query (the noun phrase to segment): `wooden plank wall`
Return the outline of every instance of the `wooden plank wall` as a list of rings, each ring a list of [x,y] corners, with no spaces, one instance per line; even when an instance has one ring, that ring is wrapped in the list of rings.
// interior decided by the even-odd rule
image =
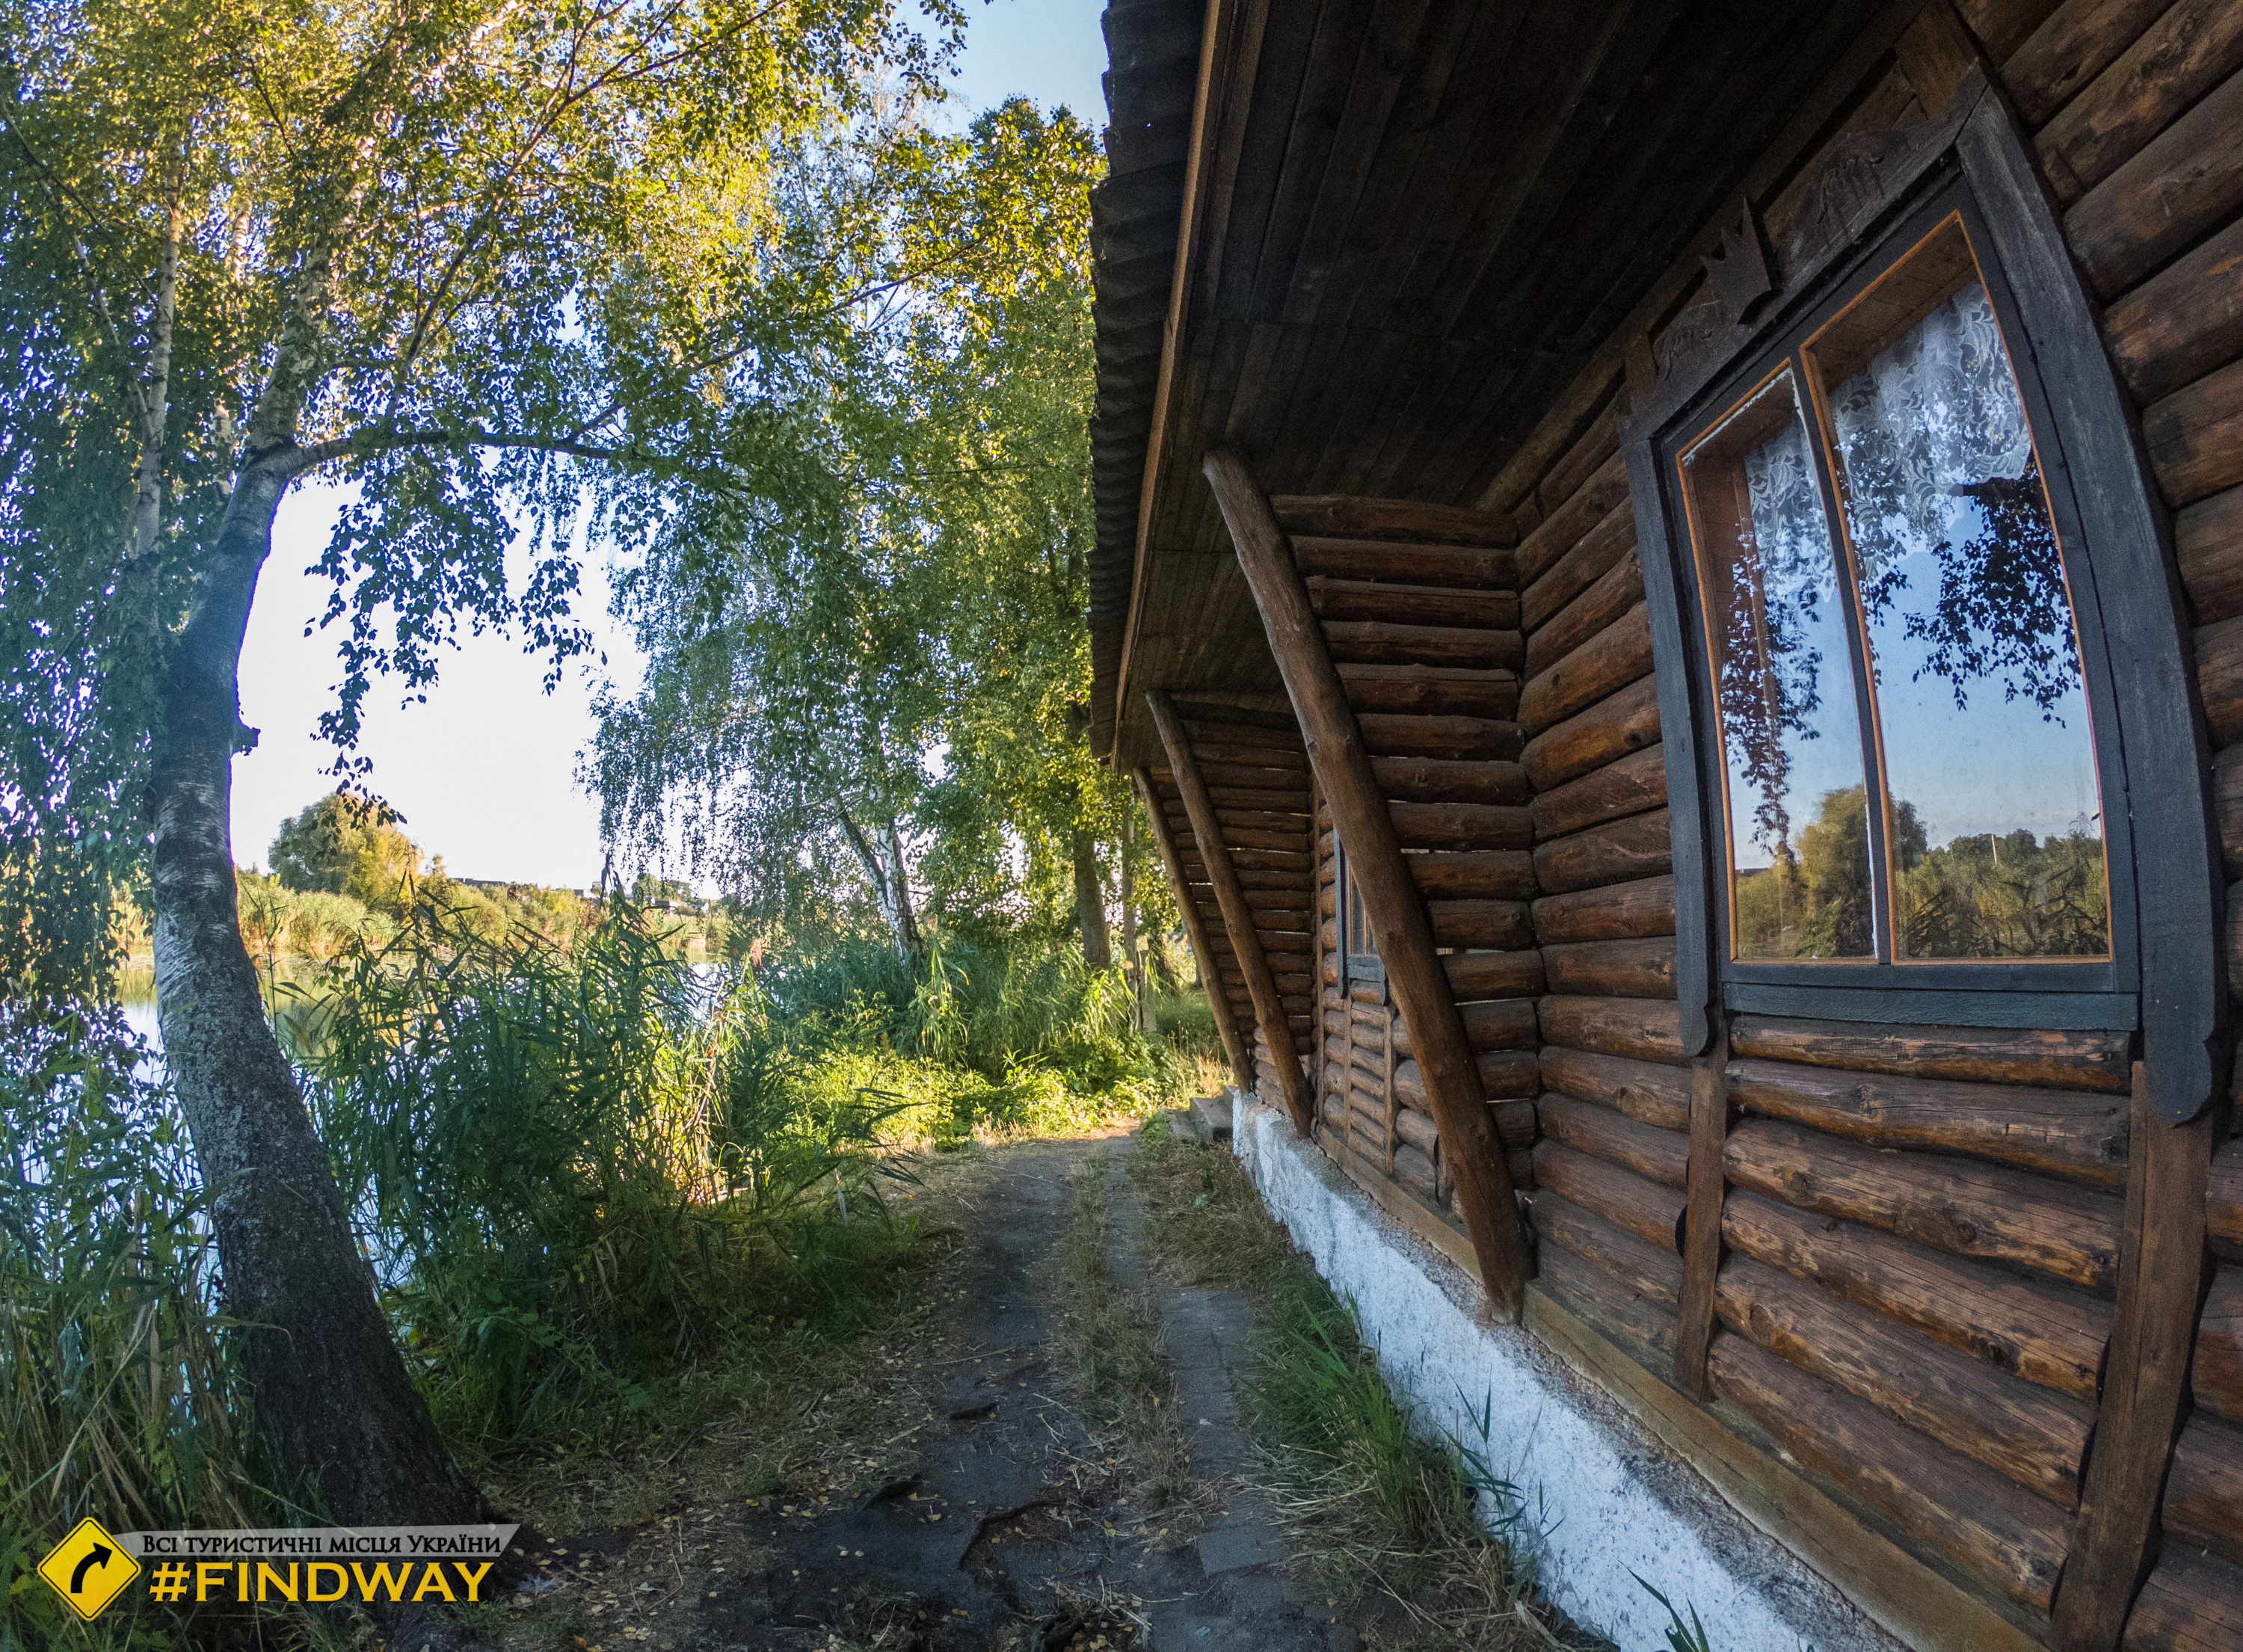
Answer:
[[[2040,1633],[2069,1543],[2109,1336],[2127,1147],[2127,1041],[2101,1034],[1874,1028],[1742,1016],[1731,1029],[1721,1262],[1709,1371],[1718,1413],[1813,1473],[1870,1522]],[[1672,1009],[1673,900],[1650,644],[1615,434],[1615,399],[1533,485],[1518,510],[1526,678],[1520,702],[1539,895],[1533,910],[1550,991],[1540,1004],[1545,1086],[1533,1201],[1543,1285],[1658,1371],[1675,1345],[1690,1094]],[[2243,878],[2243,289],[2242,6],[2181,0],[1965,0],[1960,9],[2033,133],[2124,381],[2137,399],[2157,480],[2172,507],[2217,772],[2231,874]],[[2243,1143],[2226,1150],[2212,1196],[2216,1271],[2197,1343],[2193,1410],[2176,1449],[2164,1511],[2168,1540],[2125,1634],[2129,1652],[2243,1645]],[[1916,37],[1884,62],[1822,154],[1842,153],[1847,136],[1918,119],[1944,64]],[[1816,187],[1812,155],[1782,179],[1761,207],[1775,242]]]
[[[1294,496],[1273,500],[1360,725],[1391,816],[1418,883],[1517,1185],[1529,1185],[1537,1069],[1532,994],[1540,984],[1529,917],[1532,884],[1517,708],[1522,646],[1513,558],[1496,525],[1469,512],[1402,501]],[[1461,1234],[1454,1187],[1406,1032],[1381,980],[1346,980],[1338,929],[1337,845],[1320,797],[1316,813],[1321,1059],[1317,1089],[1324,1146],[1354,1172],[1404,1191],[1418,1207]]]
[[[1313,998],[1307,760],[1296,726],[1288,714],[1178,702],[1177,708],[1226,840],[1216,850],[1229,855],[1256,918],[1256,933],[1286,1008],[1289,1036],[1305,1059],[1311,1046]],[[1193,831],[1173,774],[1163,766],[1149,769],[1152,789],[1177,843],[1179,857],[1217,958],[1220,980],[1208,984],[1211,994],[1219,991],[1239,1026],[1249,1033],[1259,1088],[1274,1099],[1281,1098],[1267,1043],[1208,875],[1205,847]]]

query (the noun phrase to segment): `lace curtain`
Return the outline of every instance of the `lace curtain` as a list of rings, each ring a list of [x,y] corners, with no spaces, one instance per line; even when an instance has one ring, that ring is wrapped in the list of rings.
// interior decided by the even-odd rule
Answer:
[[[1992,481],[2020,480],[2032,461],[2031,439],[1986,292],[1973,280],[1835,391],[1829,403],[1849,515],[1865,584],[1876,584],[1896,561],[1953,539],[1958,511],[1967,508],[1965,490]]]

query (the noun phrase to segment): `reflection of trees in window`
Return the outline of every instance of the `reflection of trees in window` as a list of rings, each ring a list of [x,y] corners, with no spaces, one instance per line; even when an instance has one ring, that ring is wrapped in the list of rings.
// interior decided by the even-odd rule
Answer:
[[[1902,614],[1904,636],[1928,644],[1927,661],[1911,676],[1937,675],[1950,682],[1957,709],[1968,709],[1967,684],[2001,676],[2005,701],[2025,697],[2040,707],[2044,721],[2063,724],[2057,707],[2082,686],[2070,603],[2057,541],[2044,505],[2038,465],[2034,461],[2017,478],[1997,476],[1952,487],[1953,494],[1974,501],[1981,530],[1958,547],[1946,535],[1929,548],[1940,567],[1939,595],[1927,611]],[[1909,577],[1892,563],[1862,582],[1862,603],[1872,626],[1882,624]]]
[[[2005,699],[2029,698],[2050,722],[2062,722],[2055,708],[2081,682],[2069,597],[2029,426],[1986,290],[1970,279],[1841,384],[1829,399],[1841,488],[1859,563],[1862,606],[1873,632],[1884,628],[1910,579],[1900,565],[1915,554],[1934,556],[1941,570],[1937,601],[1900,616],[1903,636],[1927,645],[1927,659],[1911,677],[1938,676],[1950,683],[1957,709],[1968,709],[1967,684],[2001,676]]]
[[[1768,869],[1738,875],[1735,900],[1736,950],[1741,957],[1866,957],[1872,949],[1872,894],[1869,867],[1866,788],[1857,785],[1828,791],[1822,796],[1815,818],[1800,832],[1796,850],[1787,843],[1775,855]],[[1920,849],[1923,833],[1910,809],[1907,816]]]
[[[1833,572],[1828,531],[1802,428],[1795,421],[1744,458],[1750,529],[1739,534],[1722,613],[1719,691],[1731,775],[1748,787],[1755,797],[1754,837],[1773,857],[1788,854],[1790,742],[1818,738],[1812,719],[1822,708],[1822,650],[1809,639],[1829,621],[1818,606]]]
[[[1957,837],[1939,849],[1926,849],[1920,829],[1905,852],[1896,843],[1899,875],[1896,901],[1905,955],[1920,957],[2014,957],[2091,956],[2109,950],[2110,924],[2102,840],[2089,829],[2037,839],[2031,830]]]

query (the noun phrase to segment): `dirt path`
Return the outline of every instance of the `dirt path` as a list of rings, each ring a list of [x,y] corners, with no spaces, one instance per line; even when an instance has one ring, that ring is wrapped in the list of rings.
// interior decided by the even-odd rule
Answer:
[[[1355,1648],[1357,1634],[1283,1571],[1284,1543],[1246,1476],[1254,1457],[1234,1393],[1251,1316],[1238,1293],[1165,1286],[1141,1253],[1135,1192],[1117,1163],[1128,1144],[1095,1138],[998,1148],[958,1204],[965,1244],[953,1270],[958,1313],[923,1363],[911,1437],[881,1455],[879,1485],[846,1494],[782,1496],[665,1517],[661,1529],[616,1541],[570,1540],[572,1582],[610,1605],[545,1643],[569,1652],[621,1652],[623,1645],[805,1652],[1047,1652],[1188,1648],[1244,1652]],[[1054,1258],[1081,1173],[1108,1178],[1107,1273],[1115,1286],[1153,1292],[1170,1369],[1172,1404],[1200,1490],[1189,1518],[1153,1514],[1135,1502],[1128,1476],[1075,1409],[1054,1340],[1061,1307]]]

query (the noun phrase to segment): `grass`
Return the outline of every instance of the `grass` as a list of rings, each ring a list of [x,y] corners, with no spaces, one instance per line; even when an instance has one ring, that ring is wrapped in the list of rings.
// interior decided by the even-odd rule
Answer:
[[[1160,1119],[1145,1130],[1130,1167],[1144,1202],[1148,1248],[1182,1284],[1233,1286],[1256,1302],[1256,1340],[1248,1409],[1265,1454],[1267,1482],[1297,1562],[1330,1597],[1371,1611],[1365,1642],[1381,1652],[1519,1652],[1605,1649],[1609,1643],[1572,1625],[1543,1595],[1532,1559],[1534,1535],[1514,1489],[1497,1481],[1463,1443],[1427,1440],[1383,1380],[1348,1311],[1270,1217],[1232,1155],[1176,1138]]]
[[[1153,1292],[1114,1279],[1108,1263],[1115,1240],[1111,1161],[1101,1152],[1079,1172],[1066,1227],[1054,1252],[1057,1349],[1085,1420],[1101,1433],[1101,1450],[1119,1459],[1145,1513],[1182,1528],[1205,1513],[1206,1491],[1191,1474],[1189,1454],[1169,1401],[1170,1370],[1162,1348],[1159,1307]]]

